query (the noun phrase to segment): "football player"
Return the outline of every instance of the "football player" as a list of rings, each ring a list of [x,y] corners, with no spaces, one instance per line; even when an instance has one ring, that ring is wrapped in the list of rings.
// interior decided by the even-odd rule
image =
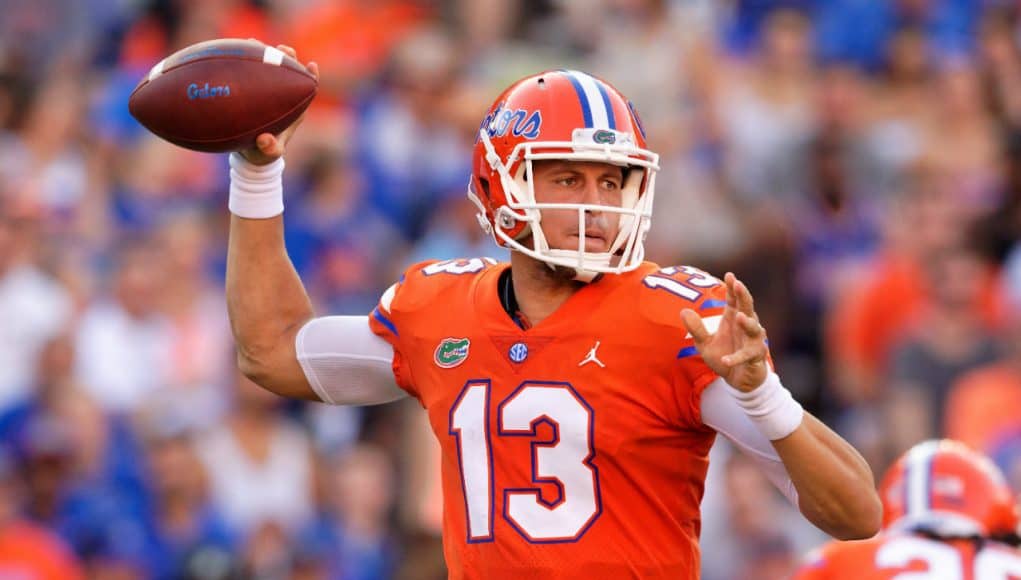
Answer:
[[[646,148],[644,130],[631,103],[608,83],[582,72],[562,70],[527,76],[503,91],[484,117],[475,146],[468,197],[478,207],[480,225],[511,253],[509,264],[479,257],[411,265],[368,316],[316,316],[286,253],[282,232],[282,154],[293,127],[279,136],[261,135],[255,147],[232,155],[227,299],[242,370],[258,384],[280,395],[344,405],[378,404],[411,395],[424,407],[441,448],[445,558],[452,578],[696,578],[699,570],[699,511],[710,448],[718,432],[749,453],[808,519],[837,538],[865,538],[878,531],[881,509],[868,465],[850,445],[801,408],[771,369],[766,342],[748,289],[730,273],[722,280],[690,266],[663,267],[643,261],[643,241],[650,226],[658,156]],[[698,216],[675,216],[675,228]]]
[[[1021,553],[1017,549],[1018,514],[1013,496],[1001,472],[988,458],[953,440],[930,440],[917,445],[904,454],[887,473],[881,487],[884,512],[883,533],[869,540],[857,542],[834,542],[809,556],[808,561],[794,577],[798,580],[884,580],[893,579],[934,580],[1008,580],[1021,577]]]

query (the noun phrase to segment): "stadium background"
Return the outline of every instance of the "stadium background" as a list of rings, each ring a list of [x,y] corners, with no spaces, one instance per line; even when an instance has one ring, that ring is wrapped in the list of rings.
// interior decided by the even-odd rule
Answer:
[[[291,45],[322,68],[321,93],[288,151],[285,179],[287,247],[321,313],[366,313],[405,265],[421,259],[505,254],[482,237],[464,194],[473,135],[493,95],[518,76],[546,68],[580,68],[609,80],[635,101],[662,162],[649,254],[656,262],[738,272],[756,296],[780,373],[795,396],[863,451],[878,476],[905,447],[927,437],[949,434],[993,455],[1017,486],[1021,484],[1021,62],[1018,3],[973,0],[213,0],[0,0],[0,572],[12,554],[84,570],[93,578],[443,578],[434,448],[414,401],[361,410],[286,402],[262,392],[236,374],[222,288],[228,216],[226,158],[180,150],[147,134],[127,115],[127,95],[152,64],[179,47],[214,37],[249,37]],[[782,579],[806,551],[823,541],[744,459],[718,444],[704,504],[704,579]]]

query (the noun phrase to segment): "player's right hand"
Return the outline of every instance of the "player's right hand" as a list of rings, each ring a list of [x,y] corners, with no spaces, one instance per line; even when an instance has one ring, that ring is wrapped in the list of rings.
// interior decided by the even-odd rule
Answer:
[[[706,364],[732,387],[745,392],[753,391],[764,382],[769,371],[767,361],[769,352],[765,332],[754,309],[753,298],[747,287],[728,271],[724,280],[726,287],[726,306],[719,326],[715,333],[710,333],[705,327],[700,316],[693,309],[684,309],[681,314],[682,321],[694,340],[696,348]]]
[[[285,152],[286,146],[294,132],[304,119],[304,113],[295,122],[278,135],[267,133],[260,134],[257,138],[255,146],[238,151],[241,156],[251,163],[258,165],[266,165],[283,156]],[[276,45],[278,49],[297,60],[296,52],[292,47],[285,45]],[[305,67],[318,79],[319,75],[318,65],[314,62],[308,62]]]

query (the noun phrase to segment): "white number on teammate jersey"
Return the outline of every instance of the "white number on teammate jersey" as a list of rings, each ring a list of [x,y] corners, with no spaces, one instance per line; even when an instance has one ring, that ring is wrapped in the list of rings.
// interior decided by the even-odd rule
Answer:
[[[661,268],[658,273],[646,276],[643,281],[646,286],[653,289],[662,289],[691,301],[697,300],[703,293],[695,288],[709,288],[721,284],[720,280],[699,269],[689,266]],[[677,280],[678,276],[684,280]]]
[[[884,544],[876,553],[876,568],[901,568],[909,566],[912,562],[921,561],[927,565],[927,571],[904,572],[895,576],[891,580],[963,580],[963,565],[959,551],[946,544],[921,538],[905,536],[896,538]]]
[[[433,275],[441,273],[452,274],[457,275],[477,272],[483,269],[489,265],[496,265],[497,261],[491,258],[473,258],[469,259],[459,259],[442,261],[429,265],[422,270],[425,275]]]
[[[965,565],[959,551],[947,544],[937,541],[918,537],[904,536],[893,539],[882,546],[876,554],[876,568],[903,568],[920,561],[926,564],[928,570],[903,572],[895,576],[890,580],[963,580],[966,575],[964,569]],[[984,580],[1007,580],[1021,576],[1021,556],[991,548],[984,548],[976,555],[972,578]]]
[[[557,481],[561,496],[556,503],[543,501],[538,487],[507,488],[503,489],[505,518],[527,540],[538,543],[568,542],[578,539],[602,512],[597,469],[591,462],[595,454],[592,439],[594,413],[569,384],[525,382],[497,406],[498,437],[535,437],[537,424],[545,421],[553,426],[556,440],[533,442],[532,465],[533,483]],[[456,437],[468,520],[468,543],[490,541],[493,537],[493,502],[494,486],[489,421],[489,382],[470,381],[452,407],[449,433]]]

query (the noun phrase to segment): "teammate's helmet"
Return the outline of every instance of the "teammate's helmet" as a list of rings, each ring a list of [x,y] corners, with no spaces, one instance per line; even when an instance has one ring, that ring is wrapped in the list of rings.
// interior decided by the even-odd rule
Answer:
[[[637,268],[644,258],[644,239],[650,226],[655,173],[658,169],[658,156],[646,149],[644,130],[631,103],[608,83],[581,71],[546,71],[517,81],[498,97],[483,120],[473,152],[473,170],[468,196],[478,207],[480,225],[500,244],[550,264],[575,268],[578,280],[589,281],[598,272],[619,273]],[[567,204],[536,204],[532,175],[532,161],[544,159],[606,162],[626,167],[621,207],[577,203]],[[578,211],[580,230],[578,250],[551,249],[542,230],[540,213],[541,209],[569,209]],[[585,252],[585,210],[621,213],[620,228],[607,253]],[[530,234],[534,237],[530,248],[520,242]]]
[[[930,440],[914,446],[898,459],[885,476],[880,489],[884,510],[883,529],[922,531],[942,537],[989,537],[1004,536],[1017,533],[1018,516],[1011,492],[1002,473],[989,458],[972,450],[960,442],[949,440]]]

